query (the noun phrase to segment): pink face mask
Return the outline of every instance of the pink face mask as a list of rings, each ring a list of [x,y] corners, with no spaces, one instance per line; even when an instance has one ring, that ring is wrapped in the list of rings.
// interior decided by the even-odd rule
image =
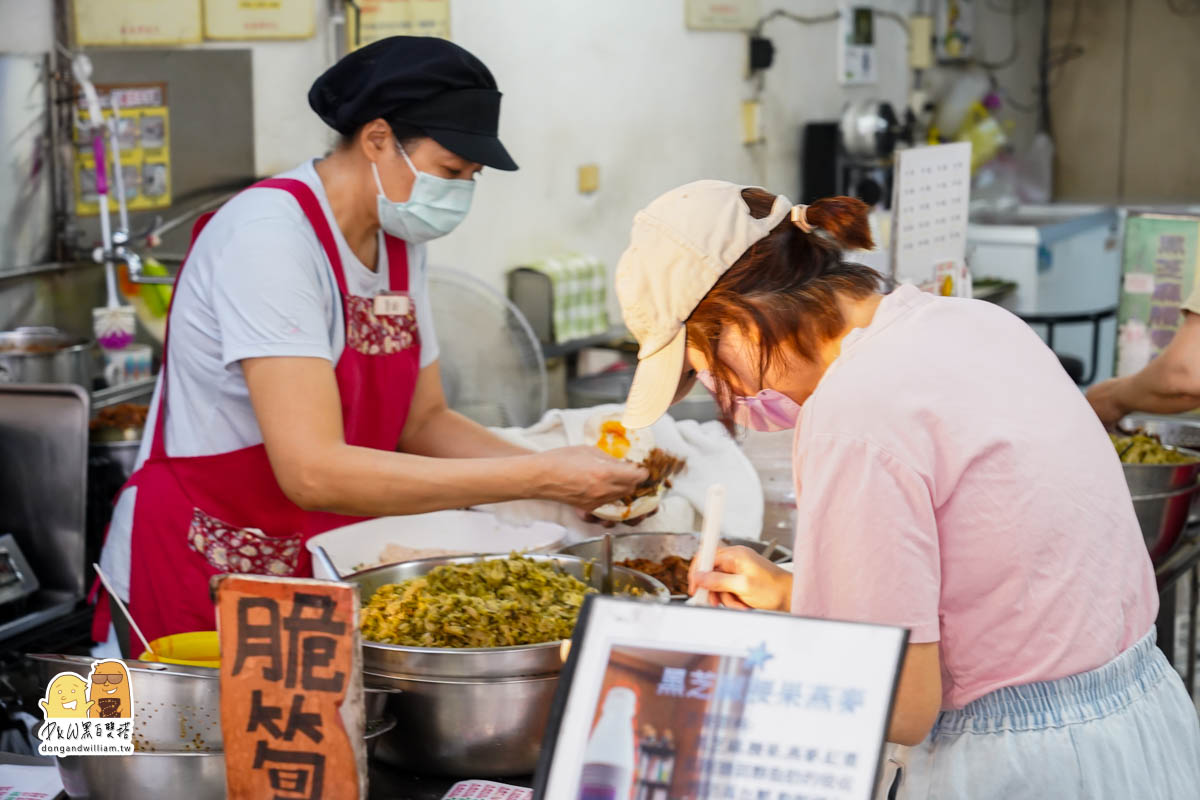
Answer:
[[[772,432],[791,429],[797,425],[802,407],[785,395],[772,389],[763,389],[753,396],[733,396],[734,407],[731,414],[733,421],[737,424],[760,432]],[[716,396],[716,389],[712,374],[708,370],[697,372],[697,380]]]

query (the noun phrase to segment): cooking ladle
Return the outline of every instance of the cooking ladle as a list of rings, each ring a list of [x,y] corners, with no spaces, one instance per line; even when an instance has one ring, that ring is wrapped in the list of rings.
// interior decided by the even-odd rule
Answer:
[[[334,564],[331,558],[323,546],[315,545],[313,552],[314,560],[318,561],[333,577],[334,581],[342,582],[343,578]]]
[[[115,604],[143,644],[146,652],[157,658],[157,654],[152,647],[134,620],[132,616],[119,596],[114,590],[109,580],[97,562],[92,564],[106,591],[111,603]]]
[[[726,490],[724,484],[714,484],[708,488],[706,495],[701,540],[694,566],[699,574],[712,571],[719,542],[724,513]],[[708,605],[709,593],[707,589],[701,588],[687,601],[687,605]]]

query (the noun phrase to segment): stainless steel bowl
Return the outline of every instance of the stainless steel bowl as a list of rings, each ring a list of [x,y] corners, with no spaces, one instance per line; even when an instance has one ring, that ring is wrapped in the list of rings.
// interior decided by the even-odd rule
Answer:
[[[494,648],[431,648],[391,645],[363,640],[363,665],[367,672],[417,677],[489,679],[557,673],[563,665],[561,642]],[[364,606],[380,587],[425,575],[435,567],[451,564],[467,564],[508,558],[502,554],[478,556],[439,557],[379,566],[346,576],[344,580],[358,585]],[[632,570],[617,567],[614,571],[614,588],[618,593],[637,588],[648,599],[666,603],[670,595],[661,582]],[[601,575],[593,573],[592,565],[587,560],[567,555],[526,555],[528,559],[553,563],[561,570],[598,589]]]
[[[455,777],[523,775],[531,773],[536,766],[564,655],[561,641],[515,647],[462,649],[404,647],[363,641],[366,684],[394,692],[387,697],[387,713],[397,719],[397,727],[379,741],[378,758],[417,773]],[[418,577],[441,565],[473,563],[506,558],[502,555],[434,558],[376,567],[344,578],[359,585],[364,604],[380,586]],[[619,568],[613,572],[616,591],[638,587],[650,601],[667,602],[669,594],[661,583],[636,571]],[[531,559],[553,563],[565,572],[597,588],[600,578],[585,560],[567,555],[529,555]]]
[[[640,558],[659,561],[671,555],[687,559],[693,558],[699,548],[699,533],[652,533],[630,532],[613,534],[613,557],[615,561]],[[602,539],[598,537],[561,548],[560,553],[576,556],[589,561],[596,561],[602,558]],[[734,537],[722,537],[722,543],[726,545],[739,545],[749,547],[762,555],[770,546],[770,542]],[[792,550],[777,544],[770,557],[773,562],[782,563],[792,560]],[[671,594],[672,601],[682,601],[687,599],[687,594]]]
[[[69,383],[79,385],[91,391],[94,366],[94,341],[81,337],[76,337],[54,327],[23,327],[8,331],[0,331],[0,382],[19,383]]]
[[[1187,522],[1193,499],[1199,490],[1200,486],[1195,485],[1185,488],[1163,493],[1133,497],[1133,504],[1143,536],[1153,562],[1159,563],[1169,555],[1177,543],[1181,533]]]
[[[134,691],[135,711],[133,734],[135,749],[150,754],[165,752],[215,752],[224,748],[220,720],[220,688],[219,673],[216,669],[125,660]],[[28,656],[40,674],[40,685],[47,685],[55,674],[65,671],[74,672],[86,678],[93,660],[89,657],[67,655],[33,654]],[[388,690],[370,686],[365,692],[365,715],[369,724],[384,719]]]
[[[1120,426],[1125,431],[1140,430],[1158,437],[1166,447],[1198,459],[1194,464],[1123,464],[1124,473],[1131,492],[1135,497],[1162,493],[1193,486],[1200,480],[1200,421],[1172,420],[1134,415],[1123,419]]]
[[[531,774],[535,770],[558,682],[558,675],[491,679],[442,679],[366,673],[366,682],[395,690],[389,697],[387,712],[398,721],[397,727],[381,739],[375,754],[378,759],[402,769],[418,773],[462,778],[481,775],[500,777]]]
[[[185,796],[197,800],[223,800],[226,795],[225,761],[223,751],[203,752],[137,753],[128,756],[80,757],[61,757],[56,760],[65,791],[72,800],[120,800],[161,798]],[[369,759],[382,738],[395,727],[395,719],[383,718],[368,724],[364,737]]]
[[[133,798],[162,798],[186,796],[191,800],[223,800],[226,795],[225,759],[222,752],[190,753],[136,753],[132,755],[94,757],[84,756],[62,757],[57,759],[60,776],[67,795],[74,800],[129,800]]]

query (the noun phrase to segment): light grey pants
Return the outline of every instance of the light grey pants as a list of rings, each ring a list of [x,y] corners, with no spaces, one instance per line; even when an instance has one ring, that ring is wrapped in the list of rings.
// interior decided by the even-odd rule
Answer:
[[[1017,798],[1044,798],[1056,800],[1197,800],[1200,796],[1200,725],[1195,708],[1179,676],[1156,646],[1153,630],[1132,647],[1099,669],[1057,680],[1004,688],[973,701],[962,709],[942,713],[926,741],[913,748],[891,748],[878,795],[885,799],[897,766],[901,767],[897,800],[1013,800]]]

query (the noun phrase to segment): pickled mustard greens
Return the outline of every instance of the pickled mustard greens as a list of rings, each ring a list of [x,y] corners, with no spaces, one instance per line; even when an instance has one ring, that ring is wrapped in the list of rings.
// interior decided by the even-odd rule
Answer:
[[[1155,437],[1143,434],[1137,434],[1130,436],[1118,436],[1109,434],[1114,446],[1121,455],[1121,462],[1129,464],[1180,464],[1196,462],[1195,458],[1163,446],[1159,440]]]
[[[577,579],[560,571],[554,564],[515,556],[509,558],[437,567],[424,576],[380,587],[361,612],[361,632],[365,639],[381,643],[420,647],[475,648],[514,646],[555,641],[571,637],[584,595],[593,590]]]

